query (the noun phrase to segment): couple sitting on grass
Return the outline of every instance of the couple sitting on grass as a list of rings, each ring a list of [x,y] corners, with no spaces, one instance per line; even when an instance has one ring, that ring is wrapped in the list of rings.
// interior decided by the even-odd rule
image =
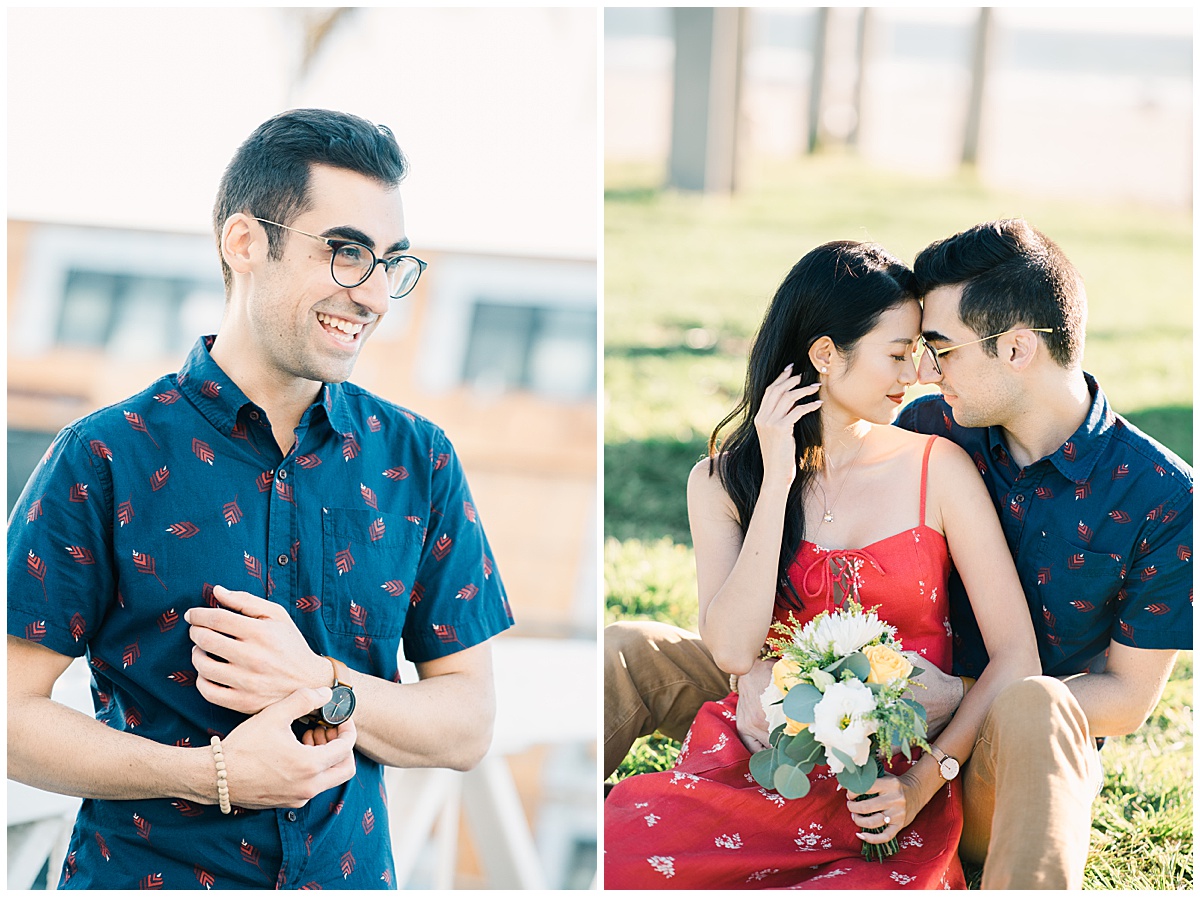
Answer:
[[[1179,650],[1191,649],[1191,467],[1114,412],[1096,381],[1082,369],[1086,300],[1082,278],[1056,245],[1021,219],[985,223],[925,248],[910,269],[877,245],[836,241],[816,248],[795,265],[774,296],[752,348],[742,402],[714,431],[708,456],[691,471],[687,493],[699,592],[699,636],[659,623],[621,622],[605,630],[605,773],[614,771],[636,737],[658,730],[685,741],[675,769],[625,778],[605,800],[605,887],[610,888],[963,888],[962,859],[983,865],[983,888],[1081,888],[1088,847],[1091,804],[1100,787],[1102,739],[1136,731],[1156,705]],[[817,765],[807,795],[793,800],[759,783],[749,761],[783,734],[768,730],[763,701],[779,653],[772,622],[804,623],[849,599],[879,614],[921,670],[911,695],[925,707],[928,750],[896,755],[863,796]],[[918,380],[941,391],[900,408],[906,389]],[[863,847],[897,841],[898,851],[880,862],[865,858]],[[862,722],[847,709],[841,729]]]

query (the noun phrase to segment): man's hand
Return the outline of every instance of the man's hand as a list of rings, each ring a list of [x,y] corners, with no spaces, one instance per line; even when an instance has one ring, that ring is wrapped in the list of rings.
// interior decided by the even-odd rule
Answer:
[[[927,738],[931,740],[937,737],[953,717],[964,695],[964,682],[960,677],[944,673],[925,658],[913,652],[903,652],[914,665],[922,668],[923,672],[911,680],[925,687],[916,686],[910,689],[911,696],[925,707],[927,716]]]
[[[219,585],[214,587],[213,595],[223,608],[191,608],[184,615],[190,625],[189,635],[193,642],[192,660],[198,674],[197,688],[203,697],[211,703],[246,714],[255,714],[300,689],[332,683],[332,669],[328,661],[311,650],[284,607],[245,592],[233,591]]]
[[[356,770],[353,752],[357,734],[353,722],[348,721],[335,729],[324,730],[318,737],[307,731],[301,744],[291,729],[292,722],[330,701],[332,689],[324,687],[318,689],[304,688],[267,707],[238,726],[222,741],[231,804],[248,809],[302,807],[315,796],[352,778]]]
[[[771,681],[772,670],[775,660],[757,660],[748,672],[738,678],[737,731],[743,743],[752,754],[769,746],[769,734],[765,715],[760,698]]]

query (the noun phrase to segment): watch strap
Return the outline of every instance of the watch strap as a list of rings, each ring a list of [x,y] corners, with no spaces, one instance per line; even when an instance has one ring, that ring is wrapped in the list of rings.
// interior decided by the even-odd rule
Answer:
[[[942,773],[943,778],[947,780],[953,779],[957,774],[957,770],[953,770],[952,774],[947,778],[945,771],[945,765],[946,761],[951,761],[956,766],[958,766],[958,761],[947,754],[934,743],[930,743],[930,752],[935,758]]]
[[[344,664],[335,658],[327,655],[321,655],[330,661],[333,670],[334,680],[331,687],[344,686],[348,688],[353,688],[345,680],[345,674],[346,668]]]

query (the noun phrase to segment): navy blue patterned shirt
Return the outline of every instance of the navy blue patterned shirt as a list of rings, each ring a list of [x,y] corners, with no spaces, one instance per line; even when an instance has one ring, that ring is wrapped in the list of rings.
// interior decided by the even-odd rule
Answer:
[[[1030,609],[1044,674],[1054,676],[1103,670],[1110,641],[1137,648],[1191,650],[1193,638],[1192,587],[1192,470],[1186,463],[1114,412],[1093,377],[1085,375],[1093,400],[1085,422],[1056,452],[1022,469],[1010,457],[1000,427],[964,428],[954,423],[952,409],[939,395],[920,397],[904,408],[897,423],[907,429],[947,437],[967,451],[979,470],[995,504]],[[959,576],[951,574],[951,622],[955,635],[955,673],[978,677],[988,657]]]
[[[65,655],[88,657],[96,716],[108,725],[164,744],[204,747],[214,734],[224,737],[246,717],[205,701],[197,689],[185,610],[214,603],[213,584],[250,592],[285,606],[312,649],[371,675],[398,682],[398,650],[418,664],[476,645],[512,625],[511,612],[461,466],[444,433],[432,423],[350,384],[327,384],[301,419],[292,451],[282,455],[263,411],[249,400],[208,355],[213,337],[199,340],[180,372],[163,378],[141,393],[71,424],[58,435],[28,483],[10,519],[8,550],[8,632]],[[83,801],[59,884],[67,888],[378,888],[395,887],[382,766],[356,753],[357,776],[295,810],[221,811],[179,800]]]

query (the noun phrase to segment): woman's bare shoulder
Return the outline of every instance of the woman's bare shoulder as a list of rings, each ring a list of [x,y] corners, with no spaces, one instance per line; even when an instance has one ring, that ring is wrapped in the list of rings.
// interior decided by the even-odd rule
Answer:
[[[720,516],[727,517],[733,507],[733,502],[726,489],[720,475],[720,466],[725,458],[724,454],[703,458],[694,465],[689,474],[687,486],[687,492],[689,508],[694,512],[703,509],[720,512]]]
[[[721,482],[719,467],[723,461],[724,455],[702,457],[692,468],[688,477],[688,488],[689,496],[694,490],[705,491],[714,489],[724,492],[724,488]]]
[[[969,467],[974,468],[970,458],[962,448],[947,438],[914,432],[900,427],[887,426],[877,428],[882,432],[886,432],[889,443],[893,448],[900,452],[922,455],[928,443],[932,440],[933,445],[930,451],[930,465],[946,466],[961,470],[964,463]]]

